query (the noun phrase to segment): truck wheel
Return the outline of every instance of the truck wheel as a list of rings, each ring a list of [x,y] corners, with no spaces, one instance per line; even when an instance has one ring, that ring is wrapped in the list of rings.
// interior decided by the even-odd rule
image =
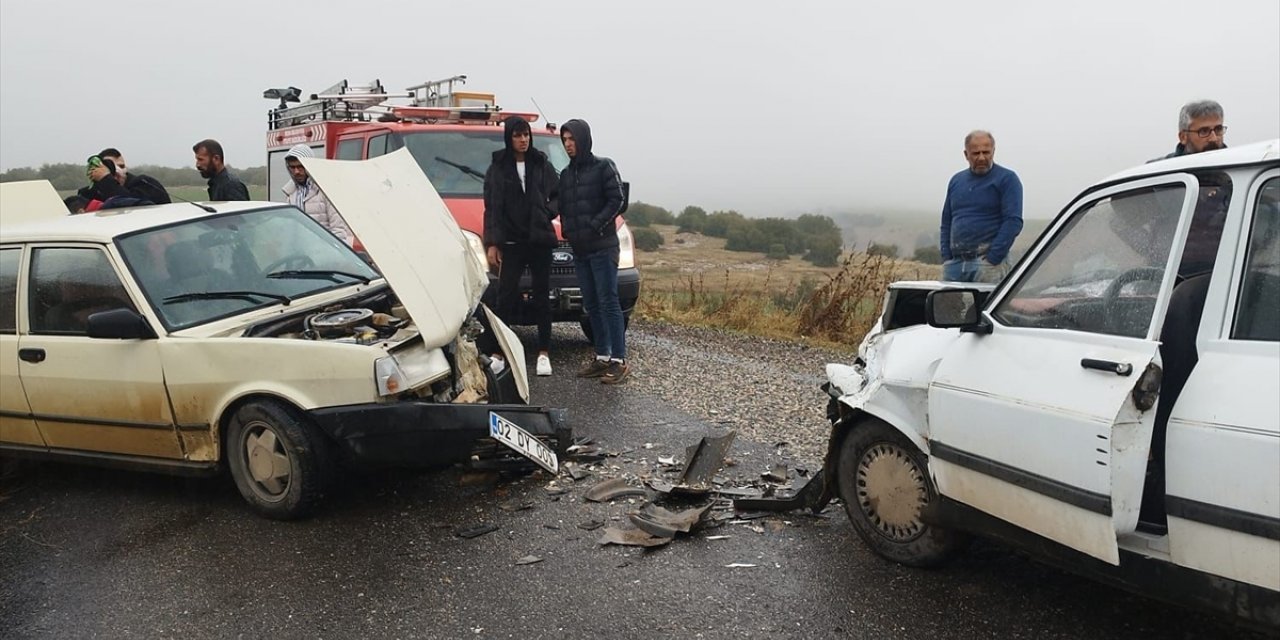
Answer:
[[[925,456],[901,434],[876,418],[853,425],[842,446],[837,467],[838,490],[850,521],[860,538],[876,553],[888,559],[908,566],[923,567],[938,566],[967,546],[968,538],[964,534],[924,523],[920,518],[921,510],[931,501],[938,498],[929,476]]]
[[[323,496],[331,469],[328,442],[292,408],[275,401],[263,400],[249,403],[237,410],[230,422],[227,437],[227,454],[231,474],[241,494],[259,514],[272,519],[293,519],[308,514]]]
[[[594,342],[593,331],[589,320],[590,319],[584,316],[579,320],[580,327],[584,335],[588,342]],[[624,333],[629,327],[630,313],[624,313]]]

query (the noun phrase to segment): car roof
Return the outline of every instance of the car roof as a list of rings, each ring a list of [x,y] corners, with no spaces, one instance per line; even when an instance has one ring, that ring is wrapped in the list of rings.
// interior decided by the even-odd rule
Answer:
[[[0,228],[0,242],[79,241],[109,243],[116,237],[147,229],[234,213],[285,206],[280,203],[266,202],[213,202],[199,203],[217,210],[213,212],[204,211],[194,203],[183,202],[171,204],[103,210],[26,222]]]
[[[1266,141],[1195,154],[1189,154],[1167,159],[1162,159],[1137,166],[1117,173],[1099,182],[1098,185],[1150,175],[1165,174],[1179,171],[1254,164],[1280,161],[1280,138]]]

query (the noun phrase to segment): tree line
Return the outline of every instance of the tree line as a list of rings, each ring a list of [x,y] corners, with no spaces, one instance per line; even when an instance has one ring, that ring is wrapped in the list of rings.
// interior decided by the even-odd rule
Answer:
[[[0,173],[0,182],[39,180],[48,180],[59,191],[73,190],[87,185],[86,164],[63,163],[43,164],[39,168],[25,167],[12,168]],[[149,165],[130,166],[128,170],[131,174],[143,174],[153,177],[165,186],[203,186],[208,182],[192,167],[177,168]],[[239,176],[246,184],[261,185],[266,184],[267,170],[264,166],[242,169],[230,168],[232,172]]]
[[[844,244],[841,229],[829,216],[804,214],[795,219],[771,218],[748,218],[734,210],[707,212],[701,207],[689,205],[676,215],[659,206],[638,202],[629,206],[625,217],[634,230],[637,247],[643,250],[655,250],[662,242],[662,236],[648,227],[654,224],[677,225],[679,232],[689,232],[726,239],[726,250],[761,253],[771,259],[784,259],[797,254],[816,266],[836,266]]]

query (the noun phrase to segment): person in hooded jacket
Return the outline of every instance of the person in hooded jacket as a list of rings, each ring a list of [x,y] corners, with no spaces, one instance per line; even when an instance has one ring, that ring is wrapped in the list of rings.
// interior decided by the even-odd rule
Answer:
[[[618,293],[618,265],[620,249],[615,223],[625,203],[622,182],[612,159],[594,155],[590,127],[586,121],[574,119],[565,123],[561,130],[561,139],[571,163],[560,174],[558,190],[562,231],[574,250],[575,268],[581,291],[584,309],[589,318],[596,357],[576,374],[585,378],[599,377],[606,385],[624,382],[631,372],[626,360],[625,326]]]
[[[538,329],[536,375],[548,376],[552,373],[549,351],[551,330],[550,279],[552,256],[557,240],[552,221],[556,214],[552,203],[557,187],[557,174],[544,153],[532,146],[532,134],[529,122],[517,115],[504,120],[504,148],[494,152],[484,180],[484,243],[490,267],[498,270],[497,310],[500,317],[513,319],[521,300],[520,279],[526,268],[530,271],[532,282],[532,302]]]
[[[296,144],[287,151],[284,161],[291,180],[280,188],[290,203],[318,222],[349,247],[354,244],[354,235],[338,212],[311,177],[301,162],[301,158],[314,158],[314,153],[307,144]]]

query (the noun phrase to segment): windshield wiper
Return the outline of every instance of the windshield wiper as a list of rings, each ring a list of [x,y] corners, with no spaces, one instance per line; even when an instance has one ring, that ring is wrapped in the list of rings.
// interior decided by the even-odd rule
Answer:
[[[474,178],[482,182],[484,179],[484,174],[469,166],[452,161],[439,156],[437,156],[433,159],[453,167]]]
[[[276,271],[266,275],[265,277],[275,279],[323,279],[338,282],[340,281],[332,276],[344,276],[360,282],[362,284],[369,284],[370,278],[360,275],[344,271],[336,270],[316,270],[286,270]]]
[[[222,299],[236,299],[252,301],[257,297],[272,299],[281,302],[285,305],[291,304],[292,298],[284,295],[254,291],[212,291],[210,292],[192,292],[165,297],[161,300],[166,304],[199,300]]]

